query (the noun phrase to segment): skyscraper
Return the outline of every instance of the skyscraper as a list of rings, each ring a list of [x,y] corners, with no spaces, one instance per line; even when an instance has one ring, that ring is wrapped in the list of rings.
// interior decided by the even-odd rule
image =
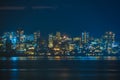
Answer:
[[[49,48],[53,48],[53,35],[51,34],[49,34],[49,40],[48,38],[49,43],[48,41],[48,46]]]
[[[107,49],[108,54],[109,53],[112,53],[112,45],[114,41],[115,43],[115,33],[114,33],[110,31],[108,32],[106,32],[103,37],[104,43],[105,41],[105,47],[104,45],[105,49]]]
[[[35,43],[40,41],[40,32],[38,31],[39,32],[34,32],[34,41]]]
[[[19,43],[23,42],[25,37],[24,37],[23,33],[24,35],[24,30],[22,29],[18,29],[17,31],[17,35]]]
[[[56,32],[56,40],[61,40],[61,33],[60,32]]]
[[[103,37],[104,39],[107,43],[111,43],[115,41],[115,33],[111,32],[106,32]]]
[[[89,33],[87,32],[82,32],[82,43],[84,44],[88,42],[89,40]]]

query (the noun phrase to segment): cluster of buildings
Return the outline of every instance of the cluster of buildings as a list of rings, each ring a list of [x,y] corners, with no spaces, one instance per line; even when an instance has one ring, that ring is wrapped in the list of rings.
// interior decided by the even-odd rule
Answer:
[[[32,34],[27,35],[25,34],[23,29],[19,29],[15,32],[5,32],[2,36],[1,34],[0,41],[0,51],[1,53],[4,52],[9,54],[14,53],[18,54],[33,55],[77,55],[90,56],[94,56],[111,55],[118,55],[120,51],[120,47],[119,43],[115,40],[115,33],[108,31],[110,32],[106,32],[99,38],[97,38],[91,37],[89,33],[87,32],[82,32],[80,36],[76,37],[70,37],[67,35],[59,33],[61,32],[56,32],[56,34],[49,34],[47,39],[42,39],[39,31],[35,32]]]

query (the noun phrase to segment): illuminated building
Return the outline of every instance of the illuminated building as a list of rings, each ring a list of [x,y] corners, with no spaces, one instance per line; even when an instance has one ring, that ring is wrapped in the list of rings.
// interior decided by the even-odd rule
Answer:
[[[43,39],[41,38],[40,40],[40,32],[34,32],[34,34],[24,35],[24,30],[22,29],[18,29],[17,32],[7,32],[3,34],[0,38],[0,51],[7,52],[7,51],[9,52],[13,50],[15,52],[28,54],[26,55],[80,55],[95,56],[108,55],[112,55],[119,54],[120,50],[120,43],[115,41],[115,33],[111,32],[107,32],[101,37],[103,38],[97,38],[91,37],[90,39],[88,32],[83,32],[81,37],[68,37],[68,35],[61,35],[61,33],[60,32],[56,32],[56,35],[49,34],[48,39],[48,40]]]
[[[17,35],[18,41],[17,42],[18,44],[16,46],[16,52],[22,52],[26,51],[25,43],[24,43],[26,39],[26,36],[24,34],[24,30],[22,29],[18,29],[17,31]]]
[[[61,33],[60,32],[56,32],[56,35],[53,43],[54,45],[54,51],[59,51],[60,50],[61,40],[62,42],[61,37]]]
[[[14,46],[17,42],[17,38],[15,33],[13,32],[11,32],[9,36],[10,39],[13,45],[14,43]]]
[[[11,32],[9,36],[9,38],[11,41],[12,45],[12,49],[16,50],[14,49],[16,49],[17,41],[17,37],[15,32]]]
[[[56,51],[60,51],[60,48],[59,47],[55,47],[54,50]]]
[[[103,38],[105,42],[105,49],[107,49],[107,51],[109,54],[112,53],[112,45],[115,41],[115,33],[114,33],[110,31],[111,32],[106,32],[103,37]]]
[[[34,41],[35,43],[39,41],[40,39],[40,32],[38,31],[39,32],[34,32]]]
[[[30,54],[31,55],[35,54],[34,51],[35,48],[33,46],[29,46],[26,52],[24,53],[26,54]]]
[[[70,51],[74,50],[75,46],[75,44],[69,44],[69,51]]]
[[[89,40],[89,33],[87,32],[82,32],[82,43],[87,43]]]
[[[26,42],[33,42],[34,40],[34,35],[32,34],[30,35],[26,35]]]
[[[0,51],[4,50],[3,49],[3,44],[4,46],[1,36],[0,39]]]
[[[82,46],[82,41],[80,37],[75,37],[74,39],[73,37],[73,42],[80,46]]]
[[[0,46],[2,46],[3,45],[2,38],[0,38]]]
[[[49,43],[48,41],[48,46],[49,48],[53,48],[53,35],[51,34],[49,34],[49,40],[48,38]]]
[[[16,46],[16,51],[19,52],[25,52],[26,51],[25,44],[24,43],[20,43],[20,44]]]
[[[78,37],[74,37],[76,38],[73,38],[74,43],[75,41],[79,41],[82,40]]]
[[[34,32],[34,42],[37,42],[37,32]]]
[[[25,38],[26,37],[22,34],[24,34],[24,30],[23,29],[19,29],[17,30],[17,34],[19,42],[19,43],[24,42]]]
[[[60,32],[56,32],[56,40],[61,40],[61,33]]]
[[[62,40],[65,41],[72,41],[72,38],[68,37],[67,35],[63,35]]]
[[[113,43],[115,40],[115,33],[111,32],[106,32],[104,36],[103,37],[107,43]]]

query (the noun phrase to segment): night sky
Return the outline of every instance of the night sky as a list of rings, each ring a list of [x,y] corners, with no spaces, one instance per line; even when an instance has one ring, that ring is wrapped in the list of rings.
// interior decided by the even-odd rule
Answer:
[[[14,31],[18,28],[23,28],[27,34],[35,31],[40,30],[40,31],[42,35],[46,35],[51,32],[54,33],[57,31],[58,31],[65,33],[70,34],[73,36],[77,35],[76,36],[80,35],[81,32],[86,31],[90,32],[91,34],[92,35],[97,36],[102,34],[106,31],[112,31],[116,33],[118,35],[120,35],[120,1],[118,0],[0,0],[0,33],[2,33],[6,31]]]

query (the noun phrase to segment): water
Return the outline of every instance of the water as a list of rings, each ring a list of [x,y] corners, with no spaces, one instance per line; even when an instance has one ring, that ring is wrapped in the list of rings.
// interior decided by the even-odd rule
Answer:
[[[120,57],[84,57],[70,57],[72,56],[66,57],[58,57],[60,56],[53,57],[47,56],[49,57],[36,57],[30,56],[28,57],[0,57],[0,80],[120,80]]]

